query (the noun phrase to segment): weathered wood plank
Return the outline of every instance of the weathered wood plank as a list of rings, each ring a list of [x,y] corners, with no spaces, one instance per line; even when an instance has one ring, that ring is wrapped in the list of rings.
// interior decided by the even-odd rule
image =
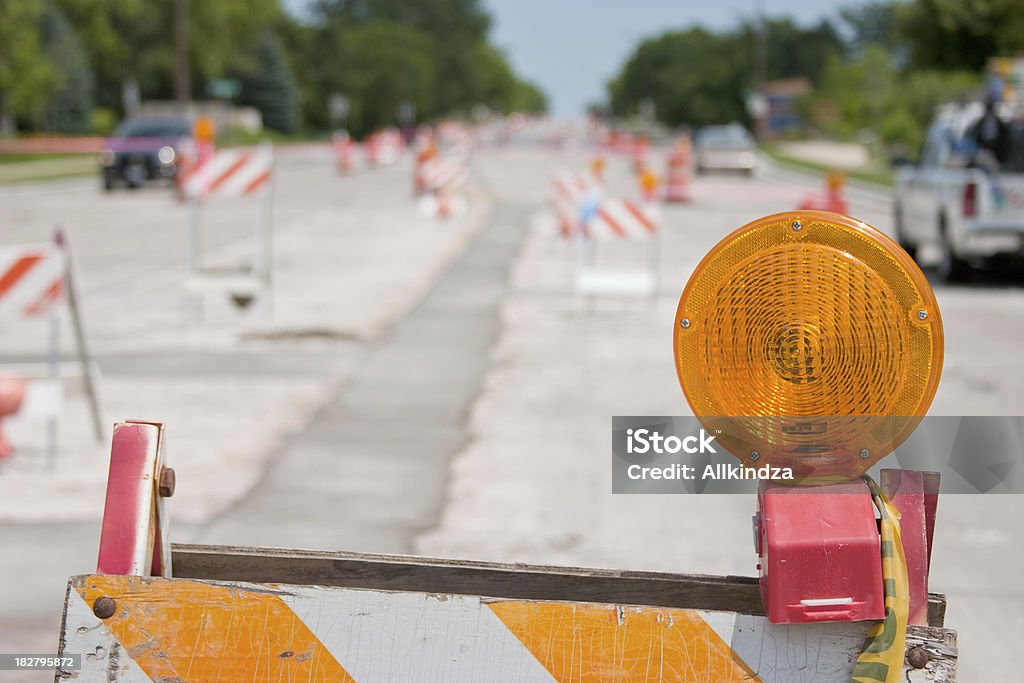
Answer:
[[[759,616],[764,615],[756,577],[690,575],[667,573],[453,560],[396,555],[174,544],[171,549],[176,576],[181,578],[262,583],[278,583],[485,596],[532,600],[561,600],[723,611]],[[944,626],[945,597],[939,594],[929,594],[929,626]]]

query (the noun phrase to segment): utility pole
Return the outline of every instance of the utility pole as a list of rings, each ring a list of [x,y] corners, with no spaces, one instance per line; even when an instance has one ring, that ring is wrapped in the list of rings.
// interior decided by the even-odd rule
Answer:
[[[178,103],[183,105],[188,103],[191,99],[190,70],[188,48],[189,41],[188,34],[188,0],[175,0],[175,98]]]
[[[767,79],[766,49],[767,31],[765,5],[766,0],[754,0],[756,19],[756,36],[753,68],[754,84],[754,90],[757,97],[763,97],[763,88]],[[760,141],[765,139],[767,132],[767,111],[762,111],[755,119],[755,136]]]

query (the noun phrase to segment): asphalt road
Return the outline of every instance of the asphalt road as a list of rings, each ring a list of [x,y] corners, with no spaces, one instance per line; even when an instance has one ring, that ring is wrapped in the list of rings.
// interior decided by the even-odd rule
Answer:
[[[413,211],[407,166],[338,179],[320,153],[299,154],[281,162],[274,220],[283,228],[278,266],[289,274],[274,311],[287,322],[238,321],[226,307],[200,328],[180,321],[177,306],[183,236],[183,211],[161,192],[105,196],[86,180],[5,188],[0,225],[5,243],[41,239],[56,221],[69,226],[78,253],[91,331],[114,394],[112,408],[131,412],[132,399],[146,400],[146,418],[198,401],[196,412],[220,412],[218,421],[185,414],[168,428],[193,431],[171,455],[204,446],[203,458],[179,471],[179,496],[172,500],[177,540],[432,554],[456,557],[727,574],[754,573],[749,523],[754,501],[738,496],[612,496],[606,446],[610,415],[688,413],[672,367],[671,330],[677,298],[697,261],[725,234],[754,218],[792,208],[813,185],[801,177],[770,169],[755,178],[725,175],[698,178],[691,204],[663,207],[659,260],[660,288],[654,300],[602,299],[586,312],[572,292],[573,248],[558,238],[545,205],[551,171],[587,165],[585,153],[529,148],[484,150],[473,159],[472,213],[442,225]],[[1024,625],[1024,594],[1015,571],[1024,559],[1023,503],[1015,496],[948,496],[940,505],[931,589],[949,593],[948,625],[961,632],[961,680],[1012,680],[1016,673],[1008,655]],[[935,285],[946,334],[945,371],[932,413],[1024,415],[1024,360],[1019,351],[1024,325],[1024,285],[990,277],[966,286]],[[25,518],[1,512],[0,651],[52,651],[65,577],[93,569],[103,471],[62,516]],[[245,254],[248,223],[231,221],[243,208],[227,206],[212,217],[212,249],[226,262]],[[851,213],[885,231],[891,230],[886,197],[856,192]],[[635,193],[626,160],[612,159],[607,170],[612,193]],[[0,341],[0,355],[25,356],[37,349],[29,333]],[[600,255],[621,267],[635,266],[643,254],[627,245]],[[239,432],[248,430],[273,446],[246,460]],[[0,491],[5,475],[57,479],[43,470],[0,469]],[[75,467],[103,468],[101,450]]]

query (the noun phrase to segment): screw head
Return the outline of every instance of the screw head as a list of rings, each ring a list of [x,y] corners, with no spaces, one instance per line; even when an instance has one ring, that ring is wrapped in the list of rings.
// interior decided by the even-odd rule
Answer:
[[[760,453],[757,451],[752,451],[750,454],[750,460],[752,461],[756,461],[760,459]]]
[[[918,310],[917,315],[918,319],[923,320],[921,321],[927,320],[928,316],[928,314],[926,310]]]
[[[802,222],[799,220],[795,220],[791,223],[791,227],[793,230],[798,232],[802,230],[803,226]]]
[[[863,459],[867,459],[870,455],[870,451],[868,449],[864,448],[859,451],[859,457]]]
[[[116,604],[113,599],[105,596],[101,596],[95,600],[93,607],[93,611],[96,616],[101,619],[107,619],[113,616],[116,611]]]
[[[164,466],[161,469],[158,482],[158,492],[161,497],[172,497],[175,491],[176,481],[175,472],[172,468]]]
[[[930,653],[922,647],[918,646],[911,649],[907,652],[906,658],[909,665],[915,669],[921,669],[926,667],[930,661],[931,657]]]
[[[684,329],[688,329],[691,325],[691,321],[687,318],[683,318],[680,322],[680,326]]]

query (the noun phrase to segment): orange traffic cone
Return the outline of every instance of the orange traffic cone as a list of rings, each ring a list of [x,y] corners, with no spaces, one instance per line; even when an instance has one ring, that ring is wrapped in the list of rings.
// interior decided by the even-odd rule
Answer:
[[[6,438],[2,426],[2,419],[18,412],[23,402],[27,386],[25,379],[10,377],[0,377],[0,460],[4,460],[13,454],[14,448]]]
[[[690,140],[684,137],[678,140],[668,160],[667,177],[664,198],[666,202],[685,202],[690,200],[689,186],[691,179],[691,147]]]
[[[824,195],[809,194],[803,199],[798,208],[804,210],[824,210],[846,215],[849,209],[843,191],[846,181],[845,175],[841,172],[833,170],[826,174],[826,186]]]

